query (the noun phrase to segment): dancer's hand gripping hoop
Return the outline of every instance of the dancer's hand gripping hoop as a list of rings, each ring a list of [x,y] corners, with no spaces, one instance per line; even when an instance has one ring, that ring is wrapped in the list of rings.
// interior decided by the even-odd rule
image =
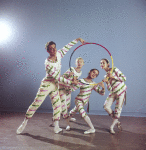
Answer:
[[[82,46],[89,44],[92,44],[97,45],[103,48],[107,51],[111,58],[112,62],[112,66],[111,73],[113,72],[113,67],[114,67],[113,63],[113,59],[110,52],[103,46],[101,44],[95,43],[91,43],[87,42],[83,44],[78,46],[72,53],[70,57],[69,65],[70,71],[71,69],[71,59],[75,51]],[[94,86],[99,84],[97,83],[95,84],[86,84],[89,85],[93,85]],[[109,78],[108,76],[107,79]],[[87,83],[82,83],[85,84]]]

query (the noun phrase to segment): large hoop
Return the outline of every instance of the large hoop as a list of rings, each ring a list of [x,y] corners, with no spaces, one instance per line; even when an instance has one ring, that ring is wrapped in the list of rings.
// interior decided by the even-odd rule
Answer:
[[[82,45],[79,45],[72,53],[70,57],[69,66],[70,69],[71,67],[71,59],[75,51],[82,46],[89,44],[92,44],[97,45],[103,48],[107,51],[111,58],[112,62],[112,66],[111,73],[113,72],[113,66],[114,68],[113,63],[113,59],[111,53],[108,51],[109,50],[100,44],[96,43],[91,43],[87,42]],[[96,86],[98,84],[97,82]],[[94,83],[94,85],[95,85],[95,84]]]

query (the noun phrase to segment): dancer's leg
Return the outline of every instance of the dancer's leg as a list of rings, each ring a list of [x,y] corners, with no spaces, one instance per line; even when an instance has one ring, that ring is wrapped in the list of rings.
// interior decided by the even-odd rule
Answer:
[[[109,95],[106,100],[104,104],[104,108],[108,114],[112,117],[113,111],[111,108],[111,106],[115,100],[115,94],[109,94]]]
[[[78,110],[76,106],[71,110],[70,110],[69,114],[70,118],[77,113]]]
[[[22,133],[25,128],[27,124],[28,120],[29,119],[25,118],[21,125],[19,127],[16,132],[18,134]]]
[[[115,109],[115,113],[114,118],[118,120],[119,119],[121,114],[122,109],[125,98],[125,92],[119,96],[116,97],[116,102]],[[122,130],[121,123],[118,121],[116,122],[118,123],[116,123],[119,130]],[[116,124],[112,123],[114,124],[113,127],[114,129],[114,125]]]
[[[51,101],[53,109],[53,119],[55,127],[54,128],[54,132],[56,133],[58,133],[63,130],[60,128],[59,129],[59,124],[61,112],[62,111],[61,106],[61,104],[60,97],[58,88],[57,85],[55,90],[50,92],[49,94]]]
[[[123,105],[125,98],[124,100],[125,93],[122,94],[116,98],[115,112],[115,118],[118,118],[116,119],[120,118],[121,113]]]
[[[65,119],[67,124],[66,130],[69,131],[70,129],[70,124],[69,120],[70,122],[70,117],[69,117]]]
[[[62,130],[63,129],[59,128],[59,121],[55,120],[57,121],[54,121],[54,132],[57,133],[61,132]]]
[[[112,124],[110,127],[110,133],[115,134],[114,127],[117,123],[118,128],[121,130],[122,130],[121,124],[118,120],[120,117],[120,113],[121,115],[122,108],[124,101],[124,94],[126,93],[124,93],[120,96],[115,95],[117,96],[115,96],[116,100],[115,111]]]
[[[66,95],[65,90],[59,90],[60,97],[61,103],[62,112],[63,118],[67,118],[68,117],[68,113],[66,101]]]
[[[117,122],[118,120],[117,119],[115,120],[114,116],[114,112],[111,108],[111,106],[115,100],[116,95],[114,94],[112,94],[110,93],[106,100],[104,104],[104,108],[111,117],[113,120],[112,125],[110,127],[110,133],[115,134],[115,131],[113,130],[114,126]]]
[[[86,115],[84,118],[85,122],[89,125],[90,129],[84,132],[84,134],[95,133],[95,130],[93,125],[89,117],[89,116]]]
[[[26,113],[26,118],[30,119],[34,114],[36,111],[41,105],[45,99],[48,94],[52,91],[54,91],[56,87],[55,84],[51,83],[52,82],[47,82],[43,81],[41,84],[36,96],[34,101],[29,107]]]
[[[81,115],[83,119],[85,116],[87,116],[86,111],[84,109],[84,105],[82,101],[76,100],[75,102],[77,109]]]
[[[87,115],[84,109],[84,105],[82,101],[80,101],[76,100],[76,105],[78,110],[82,117],[83,119],[84,117],[85,122],[89,125],[90,129],[84,132],[84,134],[95,133],[95,130],[93,125],[90,119]]]
[[[69,110],[69,109],[71,105],[71,93],[67,93],[66,96],[67,109]],[[75,121],[77,120],[74,118],[70,117],[70,121],[76,122]]]
[[[85,116],[84,119],[87,124],[88,124],[91,129],[94,129],[94,127],[89,117],[90,116]]]
[[[69,109],[71,105],[71,93],[66,93],[66,99],[67,109]]]
[[[111,126],[110,127],[110,132],[111,134],[115,134],[114,127],[118,122],[118,119],[113,118],[113,121]]]
[[[22,133],[25,128],[27,124],[28,120],[29,119],[33,116],[36,111],[41,105],[45,99],[46,97],[50,92],[50,91],[55,89],[55,88],[54,84],[52,84],[49,82],[42,81],[39,89],[33,103],[30,105],[27,111],[25,116],[26,116],[24,120],[17,130],[16,133],[18,134]]]
[[[66,130],[68,130],[69,132],[70,128],[69,118],[68,111],[66,101],[66,91],[65,90],[61,90],[59,91],[61,102],[62,114],[64,119],[66,120],[67,125]]]
[[[70,130],[70,123],[69,122],[72,117],[72,116],[76,114],[78,110],[76,106],[69,112],[69,116],[66,120],[68,125],[67,124],[66,130]]]

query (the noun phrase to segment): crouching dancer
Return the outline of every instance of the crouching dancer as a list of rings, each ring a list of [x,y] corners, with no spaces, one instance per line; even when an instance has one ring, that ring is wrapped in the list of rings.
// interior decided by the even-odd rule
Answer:
[[[73,90],[77,90],[75,89],[80,88],[80,92],[75,99],[75,104],[76,106],[71,110],[69,114],[70,114],[70,117],[74,115],[78,111],[87,124],[89,125],[90,129],[84,132],[84,134],[95,133],[95,129],[88,115],[87,116],[85,109],[84,111],[84,106],[88,104],[89,102],[89,100],[92,90],[94,90],[101,95],[104,95],[105,94],[105,90],[103,82],[101,82],[96,85],[95,82],[92,81],[92,79],[96,78],[98,76],[99,72],[97,69],[91,69],[87,77],[83,79],[81,79],[79,83],[73,87]],[[70,125],[68,125],[66,129],[66,130],[70,130]],[[103,88],[101,89],[100,90],[100,85]]]

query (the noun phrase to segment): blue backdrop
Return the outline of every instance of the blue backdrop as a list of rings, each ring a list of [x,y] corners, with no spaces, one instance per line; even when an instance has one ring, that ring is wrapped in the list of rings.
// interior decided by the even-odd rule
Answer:
[[[59,49],[74,39],[80,37],[89,42],[93,42],[98,43],[106,47],[111,53],[116,67],[120,69],[127,78],[126,84],[128,88],[127,93],[127,105],[123,107],[122,115],[146,116],[146,83],[146,19],[146,0],[68,0],[16,0],[1,0],[0,5],[0,19],[8,21],[14,31],[11,39],[0,44],[0,111],[6,110],[9,111],[26,111],[29,105],[33,102],[41,81],[45,75],[45,69],[44,62],[48,54],[44,48],[46,43],[51,40],[55,41],[57,45],[57,49]],[[100,82],[105,74],[105,71],[100,68],[100,58],[107,58],[111,61],[109,54],[101,47],[94,45],[85,45],[78,49],[73,55],[71,64],[75,67],[75,59],[80,56],[85,60],[85,65],[82,70],[84,72],[80,78],[86,77],[90,69],[95,68],[100,69],[100,75],[93,81]],[[102,114],[106,114],[103,108],[104,102],[109,93],[106,89],[105,97],[93,92],[90,99],[90,113]],[[78,43],[70,50],[62,60],[62,74],[69,68],[69,59],[72,52],[81,43]],[[52,108],[49,95],[39,109],[41,112],[47,112],[52,111]],[[77,91],[72,93],[72,103],[71,108],[74,107],[74,100],[79,91],[78,89]]]

